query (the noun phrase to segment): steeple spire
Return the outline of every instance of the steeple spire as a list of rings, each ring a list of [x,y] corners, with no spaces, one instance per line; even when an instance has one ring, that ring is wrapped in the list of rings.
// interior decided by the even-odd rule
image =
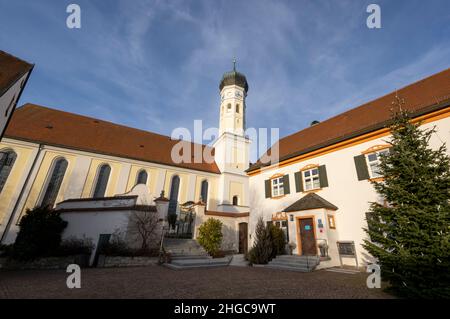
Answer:
[[[233,71],[236,71],[236,62],[237,62],[235,57],[234,59],[233,57]]]

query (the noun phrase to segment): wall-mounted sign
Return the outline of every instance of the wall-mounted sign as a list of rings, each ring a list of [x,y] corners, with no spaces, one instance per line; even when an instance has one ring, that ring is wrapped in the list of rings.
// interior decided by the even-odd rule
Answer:
[[[324,227],[322,221],[322,219],[318,219],[318,228],[323,228]]]
[[[339,256],[341,265],[342,268],[342,257],[349,258],[354,258],[356,263],[356,267],[358,267],[358,263],[357,256],[355,248],[355,244],[354,241],[338,241],[337,243]]]

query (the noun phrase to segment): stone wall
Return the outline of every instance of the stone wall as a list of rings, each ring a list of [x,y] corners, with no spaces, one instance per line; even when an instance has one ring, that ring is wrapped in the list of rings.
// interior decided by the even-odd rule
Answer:
[[[104,264],[103,267],[134,267],[147,266],[156,265],[158,262],[158,257],[131,257],[111,256],[106,256],[104,260]]]
[[[42,258],[32,261],[27,262],[23,262],[6,258],[0,258],[0,270],[21,270],[44,269],[66,269],[68,265],[73,264],[80,264],[80,259],[76,256],[68,256],[66,257],[52,257]]]

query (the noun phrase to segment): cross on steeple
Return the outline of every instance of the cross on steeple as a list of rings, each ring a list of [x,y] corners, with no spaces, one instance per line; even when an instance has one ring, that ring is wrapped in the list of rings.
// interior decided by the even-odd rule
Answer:
[[[236,62],[237,62],[235,57],[234,59],[233,57],[233,71],[236,71]]]

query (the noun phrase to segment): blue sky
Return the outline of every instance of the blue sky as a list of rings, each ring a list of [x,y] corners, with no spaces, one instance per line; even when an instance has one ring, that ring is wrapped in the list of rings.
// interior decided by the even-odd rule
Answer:
[[[280,136],[286,136],[308,126],[312,120],[323,120],[427,76],[450,67],[450,4],[449,0],[367,1],[362,0],[286,1],[251,0],[243,1],[211,1],[78,0],[66,1],[44,0],[0,0],[0,49],[37,64],[19,104],[30,102],[115,122],[168,135],[177,127],[192,128],[194,119],[203,119],[205,126],[218,126],[219,100],[218,84],[223,73],[231,69],[233,56],[238,58],[238,70],[246,74],[250,87],[247,103],[247,125],[251,127],[280,127]],[[372,31],[366,27],[366,6],[371,3],[380,4],[382,12],[382,29]],[[71,3],[80,4],[82,11],[82,29],[74,30],[66,28],[66,6]]]

